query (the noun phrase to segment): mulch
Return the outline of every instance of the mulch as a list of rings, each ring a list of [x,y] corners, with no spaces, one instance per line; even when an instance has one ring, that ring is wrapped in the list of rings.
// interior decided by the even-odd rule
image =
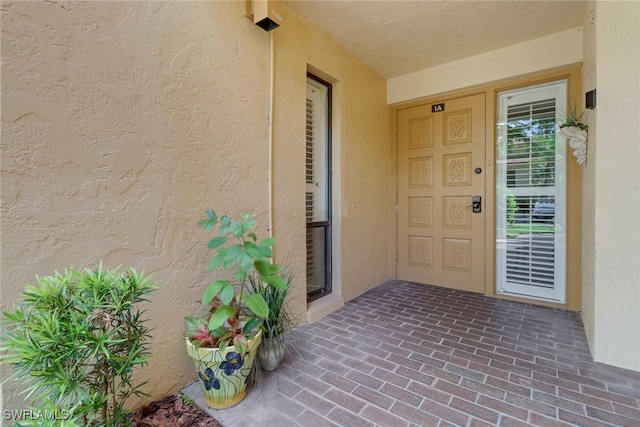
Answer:
[[[223,427],[220,423],[203,411],[188,399],[183,399],[182,395],[176,394],[151,403],[140,408],[132,414],[132,421],[134,426],[139,427]]]

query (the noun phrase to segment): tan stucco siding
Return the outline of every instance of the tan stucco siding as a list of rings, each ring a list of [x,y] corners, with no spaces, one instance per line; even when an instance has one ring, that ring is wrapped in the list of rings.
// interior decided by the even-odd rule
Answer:
[[[584,323],[594,360],[640,372],[640,170],[638,166],[640,147],[638,140],[640,127],[640,3],[635,2],[596,2],[589,5],[585,21],[585,90],[597,89],[597,107],[588,113],[589,135],[588,159],[585,169],[585,180],[583,210],[586,214],[583,226],[583,278]]]
[[[139,380],[149,380],[150,400],[173,392],[196,378],[182,341],[183,317],[199,310],[198,299],[212,275],[206,271],[208,236],[195,225],[205,208],[237,214],[249,210],[259,213],[258,234],[267,235],[268,186],[269,35],[246,18],[244,2],[124,2],[2,3],[2,250],[1,273],[2,309],[11,307],[23,284],[70,265],[93,267],[102,258],[107,267],[131,266],[152,274],[160,289],[147,308],[153,331],[151,363],[141,370]],[[313,63],[338,79],[336,87],[337,150],[341,159],[336,194],[356,206],[336,219],[345,231],[341,237],[343,294],[347,299],[387,279],[388,215],[386,210],[388,169],[388,121],[384,81],[324,34],[288,10],[276,44],[276,74],[274,124],[274,234],[277,239],[277,262],[288,258],[299,278],[294,292],[298,310],[305,311],[304,254],[304,85],[307,63]],[[10,384],[3,388],[4,408],[17,409],[16,389]]]
[[[35,275],[50,274],[69,265],[94,267],[100,258],[110,268],[121,264],[151,273],[160,289],[147,308],[153,331],[152,357],[138,379],[151,381],[147,389],[156,398],[176,390],[194,379],[194,369],[183,348],[183,316],[199,310],[198,299],[212,274],[206,273],[207,237],[195,224],[207,207],[236,212],[252,209],[264,215],[267,207],[267,150],[266,146],[268,91],[268,46],[266,34],[243,17],[244,7],[240,2],[141,3],[135,2],[14,3],[2,4],[2,308],[11,307],[22,285],[33,280]],[[12,394],[11,384],[3,392]]]

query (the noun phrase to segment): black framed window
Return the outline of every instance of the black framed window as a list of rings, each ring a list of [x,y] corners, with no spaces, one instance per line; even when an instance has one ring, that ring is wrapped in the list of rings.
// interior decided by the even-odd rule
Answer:
[[[331,293],[331,88],[331,84],[309,73],[307,73],[306,126],[305,144],[306,152],[306,190],[305,194],[306,214],[306,241],[307,263],[306,267],[307,289],[307,300],[311,301]]]

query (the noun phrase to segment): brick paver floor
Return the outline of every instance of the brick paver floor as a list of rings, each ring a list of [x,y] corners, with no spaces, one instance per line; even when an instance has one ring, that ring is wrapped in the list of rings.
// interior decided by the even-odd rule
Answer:
[[[350,301],[339,310],[316,322],[299,327],[290,342],[291,352],[276,373],[265,375],[263,389],[254,388],[240,405],[223,411],[209,410],[210,414],[228,427],[251,426],[405,426],[543,426],[619,426],[640,427],[640,373],[593,363],[578,313],[492,298],[470,293],[391,280]],[[198,401],[199,386],[195,383],[184,390]]]

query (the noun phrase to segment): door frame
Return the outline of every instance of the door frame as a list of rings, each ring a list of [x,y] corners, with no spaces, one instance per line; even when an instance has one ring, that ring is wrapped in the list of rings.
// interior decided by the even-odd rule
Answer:
[[[581,252],[582,204],[582,168],[575,162],[568,145],[567,186],[567,236],[566,303],[562,304],[519,297],[497,294],[495,287],[496,246],[495,173],[495,148],[498,92],[564,79],[568,82],[568,102],[577,102],[580,110],[584,110],[582,91],[582,66],[575,66],[552,71],[544,71],[531,76],[522,76],[490,83],[468,89],[435,95],[391,106],[390,111],[391,135],[390,153],[389,200],[390,235],[389,268],[391,279],[397,279],[397,212],[396,208],[398,193],[397,173],[398,169],[397,159],[398,139],[398,110],[425,104],[436,104],[455,98],[481,93],[485,93],[485,129],[486,135],[485,160],[486,164],[485,193],[486,202],[483,207],[486,213],[485,230],[485,279],[484,294],[488,296],[574,310],[581,310]]]

